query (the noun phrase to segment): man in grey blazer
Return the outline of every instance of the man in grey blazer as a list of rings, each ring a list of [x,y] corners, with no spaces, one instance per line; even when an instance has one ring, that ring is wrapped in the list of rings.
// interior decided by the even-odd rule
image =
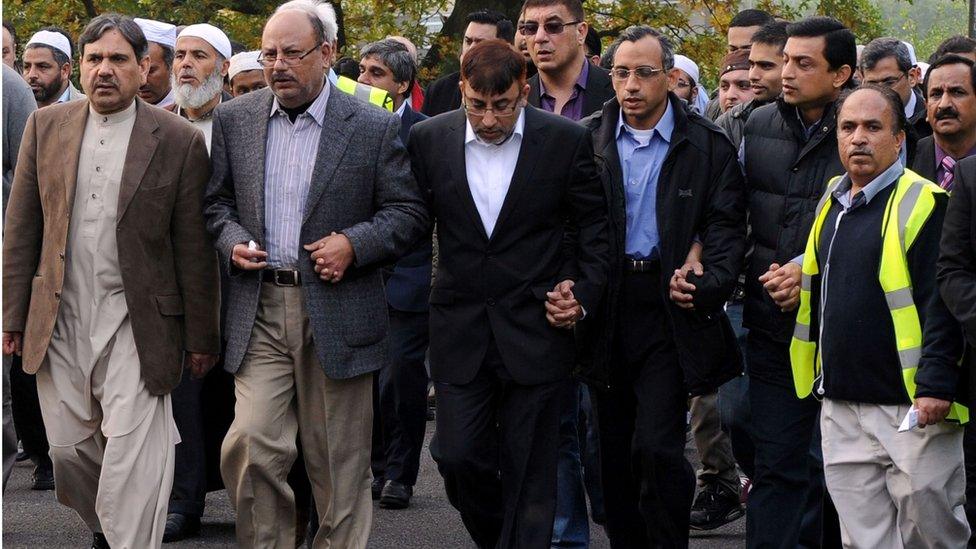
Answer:
[[[294,0],[279,7],[264,27],[260,58],[269,87],[220,105],[213,116],[212,175],[205,202],[205,214],[230,280],[227,303],[225,368],[235,374],[236,398],[235,419],[222,445],[221,472],[237,514],[237,543],[243,547],[293,547],[295,543],[295,503],[286,478],[296,456],[296,436],[300,437],[320,521],[314,547],[365,548],[371,524],[370,459],[372,373],[387,364],[388,313],[379,266],[405,253],[428,229],[429,219],[399,136],[397,117],[338,91],[325,80],[335,30],[334,16],[316,0]]]

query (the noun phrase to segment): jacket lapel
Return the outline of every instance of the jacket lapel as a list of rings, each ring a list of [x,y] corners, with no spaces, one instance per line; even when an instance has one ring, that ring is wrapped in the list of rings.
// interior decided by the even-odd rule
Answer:
[[[159,140],[155,133],[158,127],[154,114],[145,105],[140,98],[136,98],[136,117],[127,150],[119,191],[117,213],[117,221],[122,220],[128,206],[131,202],[146,172],[158,145]]]
[[[66,213],[70,213],[73,208],[77,178],[77,174],[80,157],[80,150],[86,126],[89,107],[88,101],[84,101],[73,105],[65,114],[59,128],[60,151],[66,155],[65,161],[62,165],[63,183],[65,194]]]
[[[500,232],[506,220],[517,205],[519,196],[530,183],[537,163],[542,142],[548,129],[535,109],[527,106],[524,110],[525,114],[525,119],[522,142],[519,152],[518,158],[511,182],[495,225],[492,238]]]
[[[604,99],[608,97],[613,97],[612,86],[608,73],[603,69],[591,64],[588,69],[586,88],[584,95],[584,108],[582,113],[584,117],[601,110],[604,104]]]
[[[253,136],[253,149],[257,154],[244,155],[247,163],[244,174],[251,174],[248,180],[254,183],[238,190],[250,203],[255,205],[259,227],[259,233],[263,238],[266,233],[265,228],[265,176],[267,137],[270,114],[274,98],[273,94],[268,90],[264,101],[255,102],[250,119],[242,122],[251,126],[245,128],[243,134]],[[231,123],[225,121],[221,119],[222,124]]]
[[[447,164],[451,172],[451,180],[461,205],[468,215],[484,240],[488,240],[487,234],[471,193],[466,175],[465,143],[467,118],[463,109],[459,109],[451,114],[455,119],[450,126],[452,134],[449,140],[452,148],[448,151]]]
[[[355,111],[349,103],[356,100],[332,86],[330,90],[325,113],[308,195],[306,199],[303,215],[303,224],[307,221],[327,186],[331,181],[348,145],[354,124],[348,121],[355,116]]]

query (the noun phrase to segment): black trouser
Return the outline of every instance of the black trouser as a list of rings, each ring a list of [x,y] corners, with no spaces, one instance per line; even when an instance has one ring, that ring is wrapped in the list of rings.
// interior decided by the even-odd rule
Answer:
[[[22,357],[14,355],[12,359],[10,373],[11,409],[14,426],[24,450],[35,462],[50,463],[48,443],[37,392],[36,376],[24,372],[22,368]]]
[[[512,381],[492,340],[481,368],[473,381],[463,385],[436,382],[435,387],[437,398],[436,432],[431,447],[431,453],[444,480],[449,501],[460,513],[463,523],[479,548],[549,548],[555,511],[559,435],[560,403],[570,388],[569,380],[535,385],[521,385]]]
[[[390,309],[390,339],[391,363],[379,373],[379,413],[382,425],[382,436],[385,458],[384,474],[386,479],[412,486],[416,483],[426,427],[426,417],[428,377],[425,365],[425,358],[429,341],[429,315],[425,312],[419,313],[403,312]]]
[[[695,474],[684,454],[688,394],[685,388],[658,272],[627,273],[622,282],[616,327],[611,390],[596,393],[607,531],[613,548],[672,548],[688,546],[689,516],[695,489]]]
[[[840,547],[839,525],[825,488],[820,443],[819,417],[820,403],[815,398],[798,399],[791,382],[786,384],[776,377],[756,374],[768,372],[775,363],[789,372],[789,347],[753,329],[747,337],[747,355],[750,362],[749,394],[753,438],[755,446],[755,471],[747,508],[747,546],[753,548]]]
[[[189,370],[185,370],[179,385],[171,393],[174,420],[179,431],[181,442],[176,446],[174,476],[172,492],[170,498],[168,512],[197,517],[201,517],[204,510],[207,487],[207,474],[205,450],[205,439],[201,395],[204,384],[204,379],[193,379]]]

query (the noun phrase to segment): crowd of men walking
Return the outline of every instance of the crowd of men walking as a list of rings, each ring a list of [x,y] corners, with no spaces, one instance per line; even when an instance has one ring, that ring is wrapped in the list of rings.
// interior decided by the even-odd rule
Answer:
[[[266,20],[259,51],[243,51],[219,28],[202,22],[183,26],[112,13],[94,17],[78,38],[48,26],[19,47],[14,27],[3,24],[3,209],[4,483],[14,459],[33,460],[32,489],[54,491],[93,531],[93,548],[146,548],[198,534],[207,490],[225,487],[236,512],[236,540],[241,547],[366,547],[375,500],[386,510],[410,506],[429,416],[437,425],[430,449],[450,500],[478,548],[587,547],[590,519],[605,528],[613,548],[687,547],[690,529],[711,530],[745,515],[748,547],[965,547],[976,524],[976,434],[968,424],[976,327],[976,117],[976,40],[953,36],[924,64],[906,42],[884,37],[858,47],[853,32],[828,16],[783,22],[758,9],[742,10],[730,23],[717,91],[705,90],[699,65],[653,27],[637,25],[621,32],[604,52],[579,0],[526,0],[516,23],[488,9],[468,14],[458,70],[420,88],[416,47],[400,36],[363,46],[359,59],[338,58],[336,13],[321,0],[290,0]],[[683,453],[689,428],[702,461],[696,473]],[[69,81],[77,62],[82,92]]]

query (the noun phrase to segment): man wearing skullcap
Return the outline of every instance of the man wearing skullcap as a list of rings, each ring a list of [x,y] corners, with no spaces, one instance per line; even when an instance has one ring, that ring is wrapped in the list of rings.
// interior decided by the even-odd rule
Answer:
[[[143,31],[149,44],[150,67],[146,83],[141,86],[138,93],[139,97],[148,103],[163,108],[174,104],[173,94],[170,76],[174,59],[174,52],[177,34],[175,26],[167,23],[147,19],[135,18],[136,22]]]
[[[232,50],[230,41],[224,32],[212,25],[204,23],[189,25],[180,32],[176,40],[175,59],[171,75],[175,106],[172,111],[184,117],[203,132],[209,151],[212,131],[212,116],[214,108],[223,100],[228,100],[233,97],[223,92],[223,80],[228,71]]]
[[[84,97],[70,82],[72,70],[72,41],[65,30],[55,27],[46,27],[33,35],[27,43],[22,57],[23,67],[23,76],[32,89],[39,108]]]
[[[235,97],[261,89],[267,86],[263,72],[263,68],[257,60],[261,51],[247,51],[236,54],[231,58],[228,73],[231,89],[231,93]]]
[[[726,55],[720,67],[719,98],[719,103],[722,113],[727,112],[732,106],[749,102],[754,96],[749,78],[749,50],[738,50]]]

